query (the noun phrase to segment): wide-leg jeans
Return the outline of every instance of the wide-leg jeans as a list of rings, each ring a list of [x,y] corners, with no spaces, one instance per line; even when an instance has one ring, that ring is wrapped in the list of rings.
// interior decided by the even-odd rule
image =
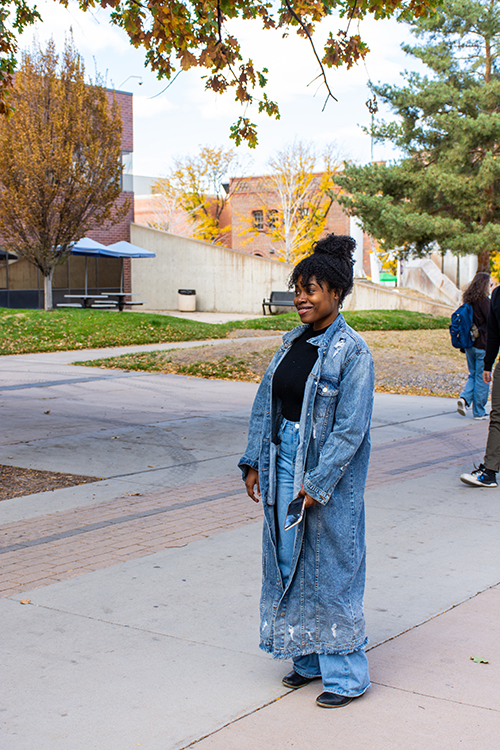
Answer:
[[[293,658],[294,671],[307,678],[322,677],[324,691],[354,697],[362,694],[370,687],[368,662],[364,649],[359,649],[347,655],[313,653]],[[285,588],[289,581],[297,527],[284,531],[284,524],[288,506],[293,498],[293,491],[295,458],[299,441],[299,423],[283,420],[279,434],[280,441],[277,462],[277,490],[276,507],[278,527],[278,560]],[[307,523],[307,512],[302,523]]]
[[[488,436],[484,461],[484,466],[488,469],[498,473],[500,466],[500,360],[496,365],[493,374],[491,396],[491,409]]]
[[[472,405],[473,413],[473,417],[482,417],[486,415],[485,406],[488,398],[489,390],[489,385],[483,381],[483,375],[485,350],[471,347],[465,350],[469,375],[468,379],[464,388],[460,395],[466,402],[468,406]]]

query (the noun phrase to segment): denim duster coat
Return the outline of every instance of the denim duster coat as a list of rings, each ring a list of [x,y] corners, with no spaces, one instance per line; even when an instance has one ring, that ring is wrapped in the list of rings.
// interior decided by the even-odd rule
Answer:
[[[277,533],[275,516],[277,435],[281,421],[281,402],[272,395],[272,383],[274,372],[294,341],[307,328],[303,324],[284,335],[282,344],[268,367],[255,398],[250,418],[248,446],[239,463],[245,479],[250,466],[258,471],[264,514],[263,539],[263,577],[260,609],[261,623],[261,648],[279,658],[286,659],[313,653],[348,654],[366,645],[363,609],[365,574],[365,546],[364,493],[370,450],[369,430],[373,403],[374,374],[372,357],[364,341],[339,314],[327,331],[308,341],[318,347],[318,358],[306,382],[299,429],[300,439],[295,467],[294,497],[302,486],[319,503],[306,511],[304,521],[297,526],[289,584],[284,588],[277,558]]]

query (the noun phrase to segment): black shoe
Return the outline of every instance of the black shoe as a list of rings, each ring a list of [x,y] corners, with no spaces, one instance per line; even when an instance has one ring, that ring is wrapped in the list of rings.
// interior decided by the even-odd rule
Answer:
[[[329,692],[323,692],[318,696],[316,700],[316,704],[321,707],[330,708],[337,708],[345,706],[349,704],[356,696],[344,696]]]
[[[297,689],[302,687],[308,684],[313,681],[316,677],[312,678],[308,678],[303,676],[293,670],[286,675],[282,680],[283,685],[292,689]]]
[[[478,467],[469,474],[462,474],[459,479],[465,484],[473,486],[496,487],[498,486],[496,479],[496,472],[485,468],[482,462]]]

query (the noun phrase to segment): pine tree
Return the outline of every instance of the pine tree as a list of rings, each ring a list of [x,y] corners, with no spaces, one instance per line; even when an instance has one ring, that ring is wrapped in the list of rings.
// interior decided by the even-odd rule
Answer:
[[[500,7],[498,0],[451,0],[432,18],[409,21],[413,32],[421,44],[402,47],[406,52],[422,61],[430,70],[428,75],[411,72],[404,74],[406,85],[402,87],[381,84],[373,86],[374,94],[393,109],[397,121],[377,123],[373,129],[373,137],[379,141],[390,141],[403,153],[402,158],[391,164],[347,165],[336,181],[344,190],[340,200],[349,213],[359,216],[365,229],[388,249],[397,247],[420,254],[439,248],[442,252],[450,250],[456,254],[477,253],[479,270],[489,271],[489,252],[500,250]]]

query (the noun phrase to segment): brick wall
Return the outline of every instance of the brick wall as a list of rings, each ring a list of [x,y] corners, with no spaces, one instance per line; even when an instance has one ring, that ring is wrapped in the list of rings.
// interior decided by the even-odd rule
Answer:
[[[122,132],[122,152],[133,152],[133,95],[127,92],[107,90],[108,98],[112,99],[114,93],[115,99],[120,107],[123,125]]]
[[[130,225],[134,220],[134,197],[133,193],[121,193],[117,201],[117,206],[121,208],[127,200],[129,204],[128,210],[125,216],[120,222],[116,223],[107,222],[105,225],[94,230],[91,230],[86,234],[93,239],[106,245],[112,244],[118,241],[123,240],[130,241]]]
[[[274,257],[276,252],[284,243],[273,241],[268,229],[270,211],[279,207],[279,199],[277,193],[269,188],[265,182],[265,177],[240,178],[231,199],[232,213],[232,248],[263,257]],[[338,203],[334,201],[329,210],[324,232],[324,236],[331,233],[350,235],[350,218],[343,210]],[[256,231],[253,225],[253,215],[254,211],[262,211],[264,220],[264,228]],[[321,173],[315,176],[318,184],[321,178]]]

